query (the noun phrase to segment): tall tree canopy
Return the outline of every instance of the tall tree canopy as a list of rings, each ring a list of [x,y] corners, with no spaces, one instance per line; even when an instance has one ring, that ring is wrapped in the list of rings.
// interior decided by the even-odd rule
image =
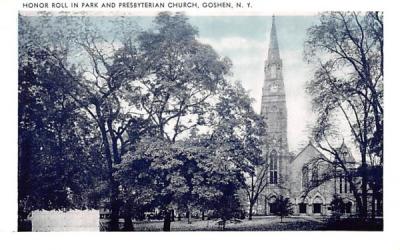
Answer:
[[[351,133],[354,144],[361,159],[359,163],[359,175],[362,179],[360,185],[352,183],[361,215],[365,217],[367,213],[367,206],[368,186],[373,189],[375,194],[381,190],[382,177],[379,173],[383,166],[383,79],[384,75],[383,34],[383,14],[379,12],[369,12],[363,13],[351,12],[329,12],[322,15],[319,23],[311,27],[308,31],[308,37],[305,43],[305,56],[309,63],[315,64],[317,68],[313,78],[308,84],[307,89],[313,100],[313,107],[318,116],[317,125],[314,131],[316,141],[323,150],[331,155],[332,164],[343,169],[345,173],[349,175],[348,162],[333,140],[339,134],[334,130],[339,126],[337,117],[342,118]]]
[[[72,80],[60,65],[60,61],[66,61],[66,45],[63,49],[53,50],[57,57],[50,55],[45,43],[50,41],[41,37],[39,31],[21,18],[19,33],[19,83],[18,87],[19,147],[18,188],[19,206],[19,214],[23,217],[32,210],[38,209],[86,208],[96,206],[100,199],[98,190],[101,186],[103,173],[102,166],[102,158],[99,154],[100,145],[96,139],[98,134],[92,130],[92,125],[86,121],[85,116],[69,94],[73,84]]]
[[[241,209],[237,191],[245,185],[244,172],[253,173],[260,163],[263,128],[263,120],[252,109],[251,100],[241,85],[227,81],[231,66],[230,60],[219,56],[212,47],[199,41],[197,31],[183,14],[160,13],[154,20],[154,25],[142,30],[125,18],[114,18],[104,25],[94,21],[89,17],[20,17],[19,114],[20,141],[19,146],[19,201],[25,208],[30,201],[32,209],[46,209],[98,207],[100,202],[106,201],[112,210],[110,230],[119,230],[118,219],[121,215],[130,223],[132,216],[158,207],[164,210],[165,230],[169,230],[170,210],[173,204],[190,213],[194,207],[203,211],[215,208],[216,214],[226,220],[234,216]],[[126,222],[125,229],[132,230],[132,224]]]

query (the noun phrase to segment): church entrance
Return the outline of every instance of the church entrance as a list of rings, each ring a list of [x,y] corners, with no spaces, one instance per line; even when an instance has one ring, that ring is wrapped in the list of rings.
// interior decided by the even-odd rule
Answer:
[[[321,214],[321,203],[314,203],[313,206],[313,213],[316,214]]]
[[[268,203],[269,205],[269,214],[276,214],[278,211],[278,207],[276,202],[276,198],[277,197],[273,196],[271,197],[270,198]]]
[[[320,214],[322,213],[322,209],[323,199],[322,201],[321,197],[317,196],[313,201],[313,214]]]
[[[278,212],[278,208],[276,202],[272,203],[269,203],[270,209],[270,213],[273,214],[277,214]]]
[[[303,203],[300,203],[299,206],[299,213],[302,214],[306,214],[307,212],[307,204]]]

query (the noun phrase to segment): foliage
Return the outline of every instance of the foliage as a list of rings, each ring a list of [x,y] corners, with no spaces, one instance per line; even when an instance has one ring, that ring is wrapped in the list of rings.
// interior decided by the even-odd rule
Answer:
[[[182,135],[181,139],[187,137],[190,132],[200,126],[204,125],[204,120],[212,99],[226,83],[225,77],[229,72],[230,62],[227,58],[222,58],[208,45],[200,43],[197,39],[197,32],[193,26],[189,24],[187,18],[181,14],[162,13],[154,19],[155,29],[142,32],[138,37],[138,46],[141,56],[140,62],[143,68],[143,75],[137,82],[138,86],[136,90],[140,95],[139,102],[142,115],[153,124],[157,136],[173,143]],[[130,48],[125,47],[126,53],[133,53]]]
[[[335,194],[331,202],[332,214],[332,219],[335,220],[339,219],[342,213],[345,209],[345,204],[343,200],[339,195]]]
[[[19,67],[18,101],[19,105],[18,115],[19,141],[18,189],[19,205],[19,216],[24,217],[31,211],[37,209],[54,209],[89,208],[98,205],[101,188],[101,181],[104,171],[101,161],[102,157],[98,149],[99,145],[96,139],[98,135],[86,121],[84,115],[76,104],[68,94],[72,84],[71,78],[64,72],[58,60],[49,55],[45,47],[39,45],[40,41],[36,35],[38,31],[31,27],[22,19],[20,20]],[[66,51],[61,49],[53,52],[58,54],[60,59],[64,57]]]
[[[253,173],[261,163],[261,136],[264,122],[251,108],[251,100],[240,84],[231,84],[225,79],[230,73],[231,62],[226,58],[222,58],[209,46],[198,41],[196,30],[182,14],[161,13],[154,20],[154,27],[142,31],[126,19],[113,19],[107,24],[102,25],[87,17],[60,17],[48,16],[32,18],[20,17],[19,82],[19,195],[20,211],[28,212],[33,209],[60,209],[97,207],[106,202],[112,211],[111,230],[116,230],[119,215],[128,223],[132,217],[141,218],[145,212],[158,208],[168,212],[174,205],[189,212],[194,208],[204,211],[213,210],[214,214],[225,220],[235,217],[242,210],[237,192],[245,185],[244,172]],[[133,224],[126,223],[125,230],[133,230]]]
[[[289,215],[293,214],[293,205],[290,200],[290,198],[284,197],[281,195],[275,200],[276,214],[276,215],[280,216],[282,223],[283,218]]]
[[[326,153],[330,155],[329,163],[343,170],[346,174],[350,174],[354,163],[350,163],[343,154],[340,147],[334,146],[340,136],[336,130],[342,125],[337,122],[341,117],[351,134],[355,148],[361,159],[357,164],[358,178],[350,182],[362,217],[367,217],[367,203],[368,189],[371,188],[375,196],[382,192],[381,176],[377,175],[371,175],[371,171],[383,168],[383,57],[383,14],[379,12],[356,13],[340,12],[329,12],[323,14],[320,19],[320,23],[313,26],[308,30],[308,37],[305,43],[305,56],[308,62],[317,66],[313,79],[308,83],[307,90],[313,99],[313,107],[318,116],[317,125],[314,130],[314,138],[319,147]],[[371,178],[375,176],[379,179]],[[360,184],[355,181],[360,180]]]

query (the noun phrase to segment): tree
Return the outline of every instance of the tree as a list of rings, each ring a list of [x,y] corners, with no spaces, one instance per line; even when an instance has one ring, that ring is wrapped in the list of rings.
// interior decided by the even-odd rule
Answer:
[[[40,42],[43,41],[39,31],[24,19],[20,17],[19,36],[19,66],[18,101],[19,105],[18,116],[19,141],[18,188],[19,220],[23,220],[30,211],[37,209],[56,209],[89,208],[96,207],[99,202],[99,188],[95,188],[101,181],[104,170],[101,163],[101,155],[97,149],[99,145],[96,132],[91,132],[90,124],[86,124],[85,117],[79,107],[68,94],[69,90],[73,84],[69,76],[65,73],[56,59],[50,55]],[[61,49],[54,51],[60,60],[65,60],[66,49]]]
[[[102,196],[109,197],[112,212],[111,221],[111,230],[118,230],[118,222],[120,202],[118,198],[119,194],[118,184],[114,179],[113,174],[115,165],[120,163],[122,156],[142,132],[147,123],[125,106],[126,102],[134,106],[136,98],[133,80],[140,75],[138,67],[138,56],[131,53],[127,55],[123,49],[129,47],[131,52],[135,50],[135,26],[126,20],[113,20],[113,30],[109,32],[103,29],[109,25],[101,27],[86,17],[58,17],[44,16],[37,19],[24,22],[30,36],[28,45],[39,47],[50,63],[56,66],[69,84],[68,88],[63,89],[63,94],[69,98],[80,111],[85,122],[85,126],[92,126],[96,129],[97,135],[101,142],[102,155],[101,157],[107,170],[107,190]],[[129,63],[125,63],[127,59],[129,55]],[[81,128],[85,134],[87,130]]]
[[[258,200],[259,196],[264,190],[267,187],[268,183],[267,176],[268,170],[265,166],[261,166],[256,173],[256,174],[251,173],[249,179],[245,188],[249,202],[249,215],[248,219],[252,221],[253,210],[254,206]]]
[[[121,163],[121,157],[126,151],[128,146],[133,144],[139,138],[132,138],[132,133],[128,134],[130,128],[135,127],[134,133],[138,136],[144,131],[146,122],[128,109],[124,108],[123,103],[128,103],[132,105],[139,99],[135,94],[133,81],[138,77],[139,60],[137,55],[126,54],[124,49],[119,49],[118,45],[98,34],[98,30],[89,24],[84,32],[78,35],[75,42],[81,49],[90,62],[79,70],[79,77],[76,81],[76,90],[80,93],[75,100],[84,108],[88,115],[96,124],[100,132],[103,144],[104,154],[108,169],[110,203],[112,212],[110,229],[113,231],[119,230],[118,221],[121,202],[118,198],[119,196],[119,183],[114,179],[115,165]],[[129,47],[132,51],[135,45],[132,37],[123,37],[116,41],[122,44],[123,48]],[[124,63],[128,60],[129,56],[129,64]],[[124,29],[124,33],[130,30]],[[126,221],[131,218],[125,217]]]
[[[252,107],[252,101],[240,83],[235,83],[224,90],[225,94],[221,97],[220,101],[217,105],[217,112],[213,119],[216,124],[213,136],[218,136],[224,140],[218,143],[224,144],[223,147],[227,147],[228,154],[232,153],[229,157],[236,168],[243,172],[245,180],[243,187],[246,193],[249,204],[249,220],[252,220],[253,208],[258,199],[259,195],[264,191],[268,183],[267,176],[268,170],[263,153],[263,148],[265,145],[265,122],[262,116],[257,114]]]
[[[281,195],[276,199],[275,203],[276,209],[276,213],[279,217],[280,215],[281,222],[283,222],[283,218],[293,213],[293,207],[292,209],[293,204],[290,202],[290,198],[284,197]]]
[[[155,142],[163,146],[161,152],[166,152],[154,160],[158,161],[176,154],[176,148],[173,144],[188,136],[189,132],[204,124],[205,114],[210,105],[211,100],[226,83],[224,76],[229,73],[230,64],[228,60],[220,57],[209,45],[205,45],[196,40],[197,30],[189,24],[186,17],[181,14],[160,13],[154,20],[155,30],[148,30],[141,33],[138,37],[138,49],[141,55],[142,75],[136,82],[138,86],[135,91],[139,94],[139,109],[145,120],[150,122],[155,136],[159,138]],[[160,171],[162,177],[160,181],[168,187],[170,179],[166,180],[173,173],[167,169]],[[169,194],[162,198],[164,210],[170,206],[172,198]],[[136,52],[129,47],[125,47],[123,52],[129,55]],[[124,62],[127,66],[132,63],[128,60]],[[184,181],[181,176],[176,180]],[[164,164],[159,166],[165,168]],[[173,152],[168,152],[169,148]]]
[[[231,188],[237,189],[231,195],[238,195],[238,191],[243,188],[246,193],[250,204],[249,213],[250,221],[252,217],[252,209],[258,198],[260,193],[264,190],[267,184],[265,161],[262,154],[262,148],[264,144],[265,128],[265,124],[263,118],[255,113],[251,105],[252,101],[245,90],[238,81],[225,87],[214,110],[210,116],[212,132],[210,134],[210,143],[216,150],[215,159],[222,159],[225,163],[215,163],[223,166],[227,169],[232,170],[235,176],[235,184],[231,183]]]
[[[367,217],[368,205],[368,188],[373,190],[373,204],[376,196],[382,192],[381,180],[382,176],[373,174],[383,168],[383,51],[383,14],[379,12],[356,13],[340,12],[330,12],[322,14],[319,24],[312,26],[308,31],[308,37],[305,43],[305,56],[309,63],[314,63],[317,67],[313,79],[308,83],[307,90],[313,99],[313,107],[318,116],[317,125],[314,131],[314,137],[318,147],[331,156],[327,162],[333,166],[332,171],[337,168],[342,169],[347,176],[351,177],[351,172],[346,158],[335,144],[334,138],[339,136],[335,129],[339,125],[334,122],[343,117],[345,124],[351,133],[353,141],[361,160],[358,164],[356,178],[348,178],[355,197],[361,218]]]
[[[332,213],[333,219],[339,219],[345,209],[345,204],[342,198],[336,194],[335,194],[332,201],[331,202]]]
[[[120,182],[133,188],[137,183],[130,173],[129,175],[124,171],[132,171],[135,167],[134,162],[145,162],[153,173],[152,178],[153,182],[148,183],[154,191],[155,206],[163,208],[166,212],[165,223],[165,231],[169,228],[169,211],[174,203],[188,212],[190,221],[190,209],[195,207],[201,210],[213,210],[215,216],[221,218],[223,222],[232,218],[239,217],[242,211],[238,191],[244,187],[245,183],[244,173],[254,169],[255,163],[261,152],[257,135],[262,133],[263,121],[252,111],[250,99],[240,84],[227,84],[217,96],[216,104],[211,106],[205,116],[205,125],[208,129],[207,133],[201,134],[192,129],[191,138],[178,140],[173,143],[164,139],[144,138],[135,146],[135,150],[128,153],[122,162],[118,175],[125,180]]]

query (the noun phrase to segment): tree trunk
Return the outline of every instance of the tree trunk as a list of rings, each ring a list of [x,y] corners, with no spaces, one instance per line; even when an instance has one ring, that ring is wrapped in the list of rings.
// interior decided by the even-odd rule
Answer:
[[[107,120],[107,124],[108,132],[110,136],[111,140],[112,156],[113,156],[114,164],[118,164],[121,163],[121,156],[118,147],[118,139],[115,134],[113,130],[112,124],[112,120],[108,119],[110,120]]]
[[[191,224],[192,223],[191,218],[192,217],[191,212],[192,211],[188,210],[188,217],[187,215],[188,220],[188,224]]]
[[[115,198],[115,194],[112,194],[111,197],[111,218],[109,231],[118,231],[120,230],[119,225],[119,217],[120,205],[118,199]],[[115,191],[112,192],[115,193]]]
[[[189,203],[186,207],[187,211],[187,217],[188,221],[187,219],[188,224],[191,224],[192,223],[191,219],[192,219],[191,209],[191,205]]]
[[[169,210],[167,208],[164,212],[164,218],[163,231],[170,231],[170,227],[171,221],[170,214],[171,214]]]
[[[375,190],[373,190],[372,195],[372,205],[371,203],[372,207],[371,214],[372,219],[375,219],[376,215],[376,201]]]
[[[125,213],[124,220],[124,226],[123,230],[126,231],[134,231],[134,229],[132,221],[131,215],[127,213],[126,215]]]
[[[362,165],[362,188],[361,186],[362,192],[362,205],[361,218],[366,219],[368,214],[367,213],[368,206],[367,202],[368,198],[367,189],[367,182],[366,169],[366,165],[364,162]]]
[[[205,213],[203,209],[202,214],[202,221],[206,220],[205,219]]]
[[[358,188],[357,190],[354,186],[353,190],[353,194],[355,198],[356,202],[356,206],[358,214],[360,214],[362,209],[362,203],[360,195],[358,193]]]
[[[133,209],[130,202],[128,201],[126,201],[123,208],[123,212],[124,222],[123,231],[134,231],[134,228],[132,220],[132,211]]]
[[[110,231],[119,231],[119,215],[120,205],[118,199],[118,184],[114,181],[113,174],[113,167],[112,156],[108,139],[104,119],[102,118],[100,109],[96,104],[96,110],[99,117],[99,121],[98,122],[100,131],[102,136],[102,140],[104,145],[104,151],[107,163],[108,170],[108,174],[110,189],[111,216]]]
[[[250,201],[249,214],[249,218],[247,219],[252,220],[253,208],[254,204],[251,202]]]

